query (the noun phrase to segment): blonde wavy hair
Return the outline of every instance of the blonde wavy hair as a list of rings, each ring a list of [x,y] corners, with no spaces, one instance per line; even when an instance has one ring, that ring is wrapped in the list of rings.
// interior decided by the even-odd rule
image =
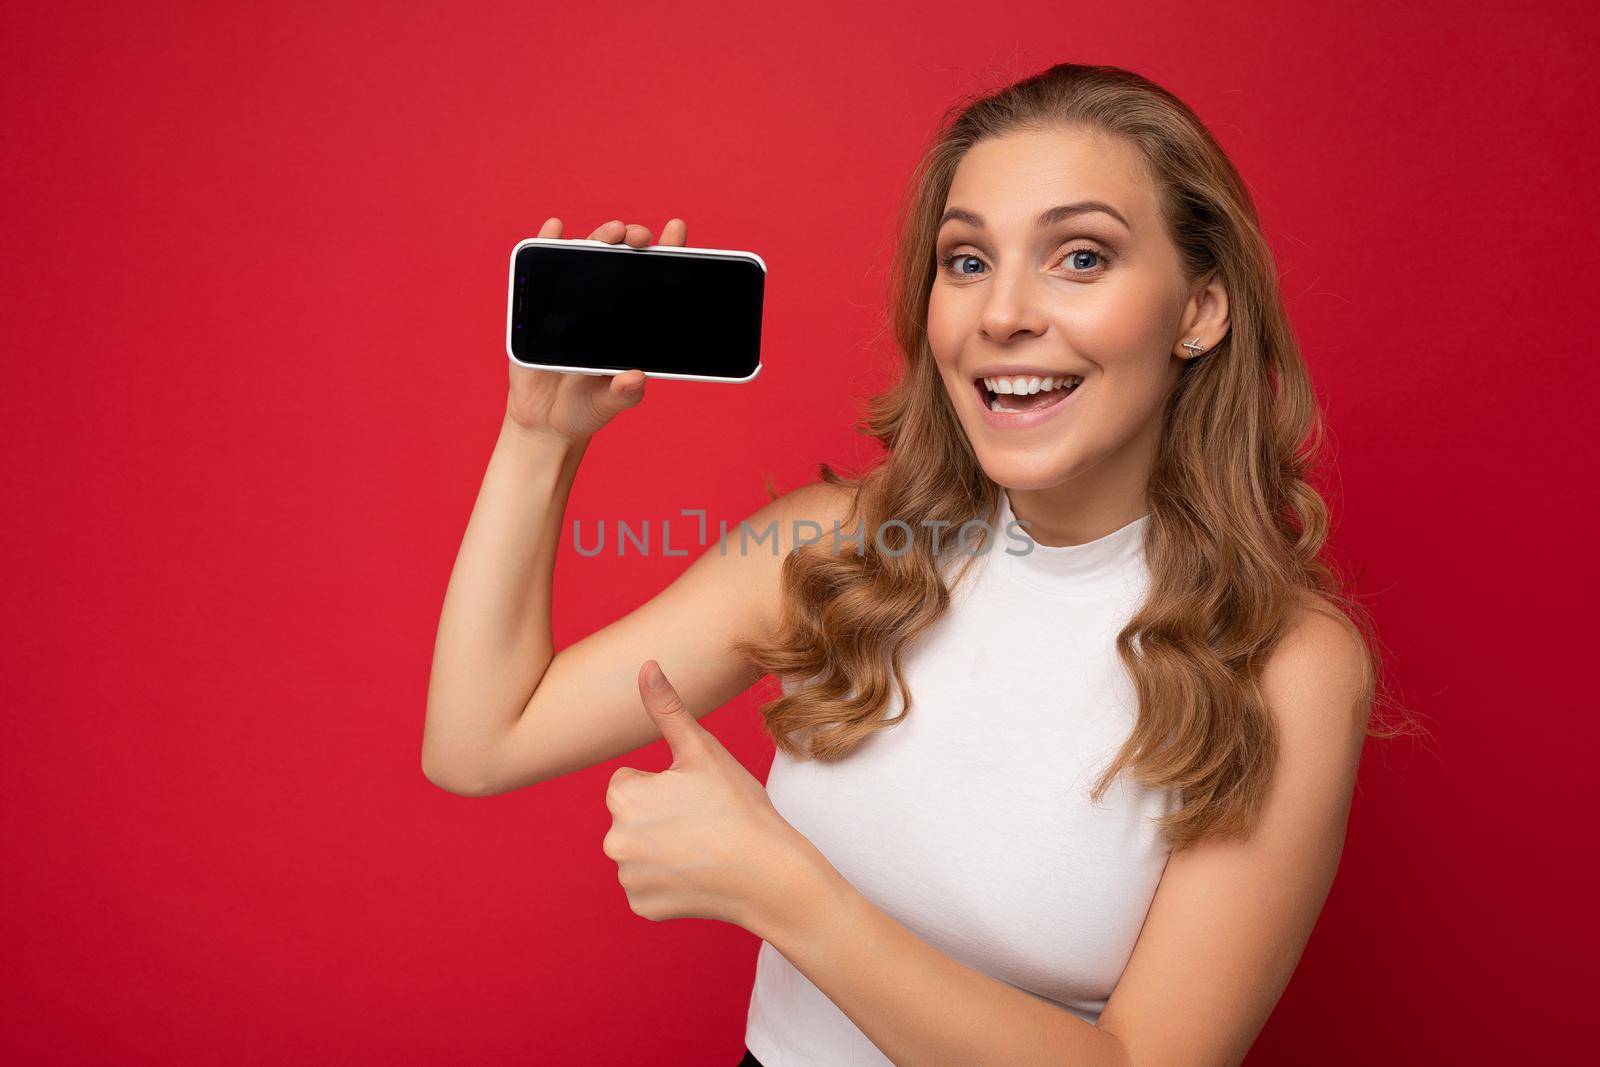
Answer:
[[[1152,579],[1147,598],[1115,640],[1117,652],[1136,685],[1139,710],[1133,730],[1090,794],[1096,802],[1123,771],[1148,787],[1178,789],[1182,805],[1159,822],[1175,851],[1213,834],[1247,836],[1259,817],[1277,757],[1276,732],[1259,687],[1261,671],[1301,605],[1334,616],[1361,638],[1366,680],[1356,719],[1369,736],[1392,737],[1404,731],[1374,728],[1370,716],[1383,662],[1369,617],[1322,554],[1330,525],[1324,500],[1308,481],[1325,447],[1325,425],[1280,297],[1275,263],[1241,176],[1197,116],[1173,94],[1133,72],[1112,66],[1061,64],[950,109],[920,161],[900,206],[899,237],[892,262],[888,322],[904,365],[892,388],[868,399],[860,429],[883,443],[885,458],[860,478],[845,478],[821,463],[821,480],[849,490],[849,527],[885,533],[861,538],[859,550],[840,551],[827,540],[792,550],[782,566],[783,607],[771,639],[738,642],[734,650],[765,673],[806,682],[761,707],[768,735],[790,757],[840,760],[873,733],[896,725],[914,706],[901,663],[909,643],[942,616],[952,599],[943,566],[951,546],[934,553],[936,531],[995,516],[1001,490],[984,472],[960,424],[928,346],[926,327],[938,223],[959,162],[979,142],[1018,131],[1084,127],[1122,138],[1140,150],[1159,193],[1163,216],[1189,280],[1217,270],[1229,296],[1230,331],[1206,356],[1186,362],[1166,405],[1162,438],[1148,487],[1150,515],[1144,548]],[[902,711],[887,719],[892,685],[900,694]]]

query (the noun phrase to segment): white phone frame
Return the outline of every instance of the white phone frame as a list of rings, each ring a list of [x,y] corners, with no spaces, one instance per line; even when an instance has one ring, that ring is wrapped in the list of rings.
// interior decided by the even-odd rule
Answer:
[[[681,253],[743,257],[755,263],[766,275],[767,265],[758,254],[748,251],[654,244],[641,247],[590,239],[528,238],[518,242],[512,250],[509,267],[506,336],[506,351],[509,360],[519,367],[596,375],[611,376],[627,372],[627,368],[616,370],[529,363],[517,359],[512,351],[512,336],[515,305],[516,259],[521,249],[531,245],[545,245],[559,247],[582,245],[620,253],[633,253],[658,249]],[[758,351],[757,366],[747,377],[737,378],[643,371],[647,378],[656,378],[736,384],[752,381],[760,372],[763,365]]]

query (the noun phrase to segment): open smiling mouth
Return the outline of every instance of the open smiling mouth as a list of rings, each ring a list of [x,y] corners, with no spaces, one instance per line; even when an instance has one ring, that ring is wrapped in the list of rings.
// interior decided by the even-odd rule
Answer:
[[[1059,403],[1072,393],[1082,382],[1082,378],[1074,374],[1058,377],[1012,377],[975,379],[974,384],[981,401],[988,410],[995,412],[1027,412],[1043,410]]]

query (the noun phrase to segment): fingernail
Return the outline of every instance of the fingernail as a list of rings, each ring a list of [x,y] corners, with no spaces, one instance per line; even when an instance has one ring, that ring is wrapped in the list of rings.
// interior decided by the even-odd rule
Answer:
[[[647,673],[647,684],[650,688],[654,688],[658,689],[664,687],[667,683],[665,677],[657,663],[652,662]]]

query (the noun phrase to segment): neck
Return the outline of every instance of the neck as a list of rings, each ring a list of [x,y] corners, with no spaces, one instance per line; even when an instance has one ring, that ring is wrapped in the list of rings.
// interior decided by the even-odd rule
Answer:
[[[1059,484],[1041,488],[1005,488],[1013,514],[1020,521],[1028,521],[1027,534],[1040,546],[1063,547],[1087,543],[1114,531],[1150,512],[1147,488],[1154,461],[1154,442],[1146,442],[1143,435],[1126,449],[1084,473]]]
[[[1080,545],[1095,540],[1119,529],[1150,512],[1142,493],[1134,500],[1090,502],[1080,507],[1072,503],[1063,504],[1040,499],[1041,491],[1014,491],[1001,489],[1008,493],[1013,514],[1024,526],[1028,536],[1039,545],[1047,547],[1066,547]]]

